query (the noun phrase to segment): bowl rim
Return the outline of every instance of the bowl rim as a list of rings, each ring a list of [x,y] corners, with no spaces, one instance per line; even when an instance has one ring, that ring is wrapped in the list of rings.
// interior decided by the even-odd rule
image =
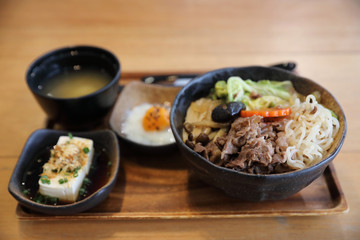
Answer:
[[[115,54],[108,50],[104,48],[96,46],[88,45],[75,45],[73,46],[67,46],[54,49],[48,51],[34,59],[27,69],[25,76],[26,81],[27,85],[31,92],[42,97],[53,100],[61,101],[80,100],[92,97],[100,93],[105,91],[115,84],[120,80],[121,74],[121,65],[120,61]],[[50,96],[43,93],[36,88],[29,84],[33,70],[38,66],[42,65],[44,61],[51,58],[55,55],[57,55],[63,52],[64,53],[73,51],[77,51],[79,50],[86,50],[95,51],[107,55],[114,60],[114,64],[117,69],[115,76],[111,80],[111,81],[101,88],[94,92],[84,95],[77,97],[63,98]]]
[[[285,73],[295,78],[305,80],[310,82],[325,90],[335,101],[342,113],[344,122],[344,130],[338,145],[335,148],[326,158],[312,165],[305,168],[289,172],[269,174],[253,174],[244,172],[236,171],[236,170],[219,166],[211,162],[205,158],[188,147],[183,141],[176,129],[174,121],[175,113],[176,109],[173,107],[170,114],[170,123],[175,139],[177,143],[180,147],[194,156],[200,161],[209,165],[214,168],[218,171],[222,171],[231,174],[235,174],[242,175],[253,178],[258,179],[270,178],[271,179],[279,179],[285,176],[290,177],[294,177],[301,173],[302,174],[306,174],[322,166],[330,163],[335,157],[339,152],[343,144],[347,131],[347,126],[346,117],[344,112],[341,106],[335,97],[326,89],[317,83],[312,80],[295,74],[289,71],[274,67],[266,67],[254,65],[253,66],[233,67],[229,67],[216,69],[205,73],[196,77],[182,88],[179,92],[174,101],[173,106],[177,106],[182,94],[194,84],[201,82],[205,78],[212,76],[217,73],[224,72],[230,70],[248,70],[252,69],[267,70],[273,70]]]
[[[47,214],[58,214],[63,215],[64,213],[60,211],[66,211],[65,214],[70,214],[67,212],[71,211],[71,213],[76,213],[84,211],[97,205],[96,200],[102,197],[101,193],[106,190],[113,187],[116,182],[119,173],[120,159],[120,150],[119,145],[117,141],[116,136],[111,130],[99,130],[84,132],[76,132],[63,130],[45,129],[37,129],[30,135],[24,145],[21,155],[20,155],[11,175],[8,185],[8,191],[20,204],[30,208],[31,209],[36,209],[36,211]],[[116,156],[112,163],[112,167],[115,168],[111,177],[103,186],[98,189],[93,193],[82,200],[67,204],[57,205],[48,205],[36,202],[26,197],[16,190],[20,190],[20,186],[16,186],[17,178],[16,174],[21,174],[21,166],[27,162],[21,159],[30,159],[25,154],[29,145],[30,140],[35,138],[42,134],[47,134],[45,135],[53,134],[61,136],[66,135],[70,132],[75,136],[84,137],[90,137],[87,135],[105,135],[109,137],[114,143],[115,148],[110,151],[115,151],[114,156]],[[103,146],[100,142],[101,147],[107,147]],[[89,207],[85,205],[89,203]],[[91,203],[96,204],[94,205],[90,204]]]

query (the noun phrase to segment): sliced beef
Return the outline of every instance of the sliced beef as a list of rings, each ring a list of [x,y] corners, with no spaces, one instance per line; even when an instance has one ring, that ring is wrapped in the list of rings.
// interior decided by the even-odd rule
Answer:
[[[248,172],[258,174],[267,174],[277,172],[281,172],[288,169],[285,163],[285,152],[288,145],[284,130],[287,120],[284,118],[273,119],[270,121],[265,121],[261,116],[254,116],[247,118],[238,118],[233,122],[227,135],[216,139],[207,143],[196,142],[194,150],[215,164],[240,171]]]

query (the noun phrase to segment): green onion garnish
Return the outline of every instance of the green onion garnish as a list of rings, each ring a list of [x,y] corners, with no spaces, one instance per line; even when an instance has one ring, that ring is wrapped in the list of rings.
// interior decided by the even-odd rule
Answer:
[[[85,189],[84,188],[80,188],[79,193],[79,195],[83,195],[85,193]]]
[[[60,200],[56,197],[49,197],[50,201],[52,204],[55,204]]]
[[[84,178],[83,183],[85,185],[87,185],[91,182],[89,178]]]
[[[49,181],[48,176],[45,175],[40,178],[40,179],[43,184],[50,184],[50,179]]]
[[[83,148],[83,150],[85,154],[89,153],[89,151],[90,151],[88,147],[84,147],[86,148]]]
[[[62,184],[68,182],[68,179],[66,178],[62,179],[59,179],[59,183]]]
[[[74,136],[70,133],[68,133],[69,140],[70,139],[74,138],[72,137]]]

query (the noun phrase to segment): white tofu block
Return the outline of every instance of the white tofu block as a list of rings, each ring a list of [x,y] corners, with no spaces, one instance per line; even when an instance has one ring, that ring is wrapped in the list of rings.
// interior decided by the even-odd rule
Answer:
[[[65,156],[67,151],[73,154],[74,150],[78,150],[72,145],[81,146],[79,151],[83,151],[84,146],[88,148],[89,152],[86,154],[82,154],[82,156],[85,156],[84,159],[85,164],[77,171],[77,174],[72,173],[68,173],[63,171],[59,173],[53,173],[49,179],[50,183],[43,183],[39,178],[39,191],[42,195],[46,195],[59,198],[60,201],[69,202],[75,202],[78,197],[79,191],[82,185],[84,179],[89,172],[93,157],[94,154],[93,141],[89,139],[77,137],[72,137],[71,139],[67,136],[61,136],[56,144],[59,145],[67,144],[71,143],[73,148],[65,149],[64,154]],[[61,184],[58,180],[66,178],[68,181]]]

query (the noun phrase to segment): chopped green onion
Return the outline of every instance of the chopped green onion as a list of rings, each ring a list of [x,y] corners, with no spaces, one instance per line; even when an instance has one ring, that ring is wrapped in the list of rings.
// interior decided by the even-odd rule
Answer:
[[[89,178],[84,178],[83,183],[85,185],[87,185],[91,182]]]
[[[73,177],[78,177],[78,172],[76,172],[78,171],[74,172]]]
[[[62,184],[68,181],[67,180],[66,178],[62,179],[59,179],[59,183]]]
[[[69,139],[73,139],[73,137],[72,133],[68,133],[68,135]]]
[[[40,179],[43,184],[50,184],[50,179],[49,181],[48,176],[45,175],[40,178]]]
[[[39,193],[37,193],[34,199],[35,202],[40,203],[44,203],[44,199],[45,200],[43,195],[42,195]]]
[[[35,202],[45,204],[52,204],[54,205],[58,203],[59,199],[57,197],[53,197],[48,195],[43,195],[39,193],[37,193],[34,199]]]
[[[337,119],[339,119],[339,118],[333,111],[329,109],[329,110],[331,113],[331,115]]]
[[[50,197],[49,195],[49,199],[51,203],[55,204],[60,200],[56,197]]]
[[[85,193],[85,189],[84,188],[80,188],[79,193],[79,195],[83,195]]]
[[[29,192],[26,188],[23,192],[24,195],[28,195],[29,193]]]
[[[85,154],[89,153],[89,151],[90,151],[88,147],[84,147],[86,148],[83,148],[83,150]]]

